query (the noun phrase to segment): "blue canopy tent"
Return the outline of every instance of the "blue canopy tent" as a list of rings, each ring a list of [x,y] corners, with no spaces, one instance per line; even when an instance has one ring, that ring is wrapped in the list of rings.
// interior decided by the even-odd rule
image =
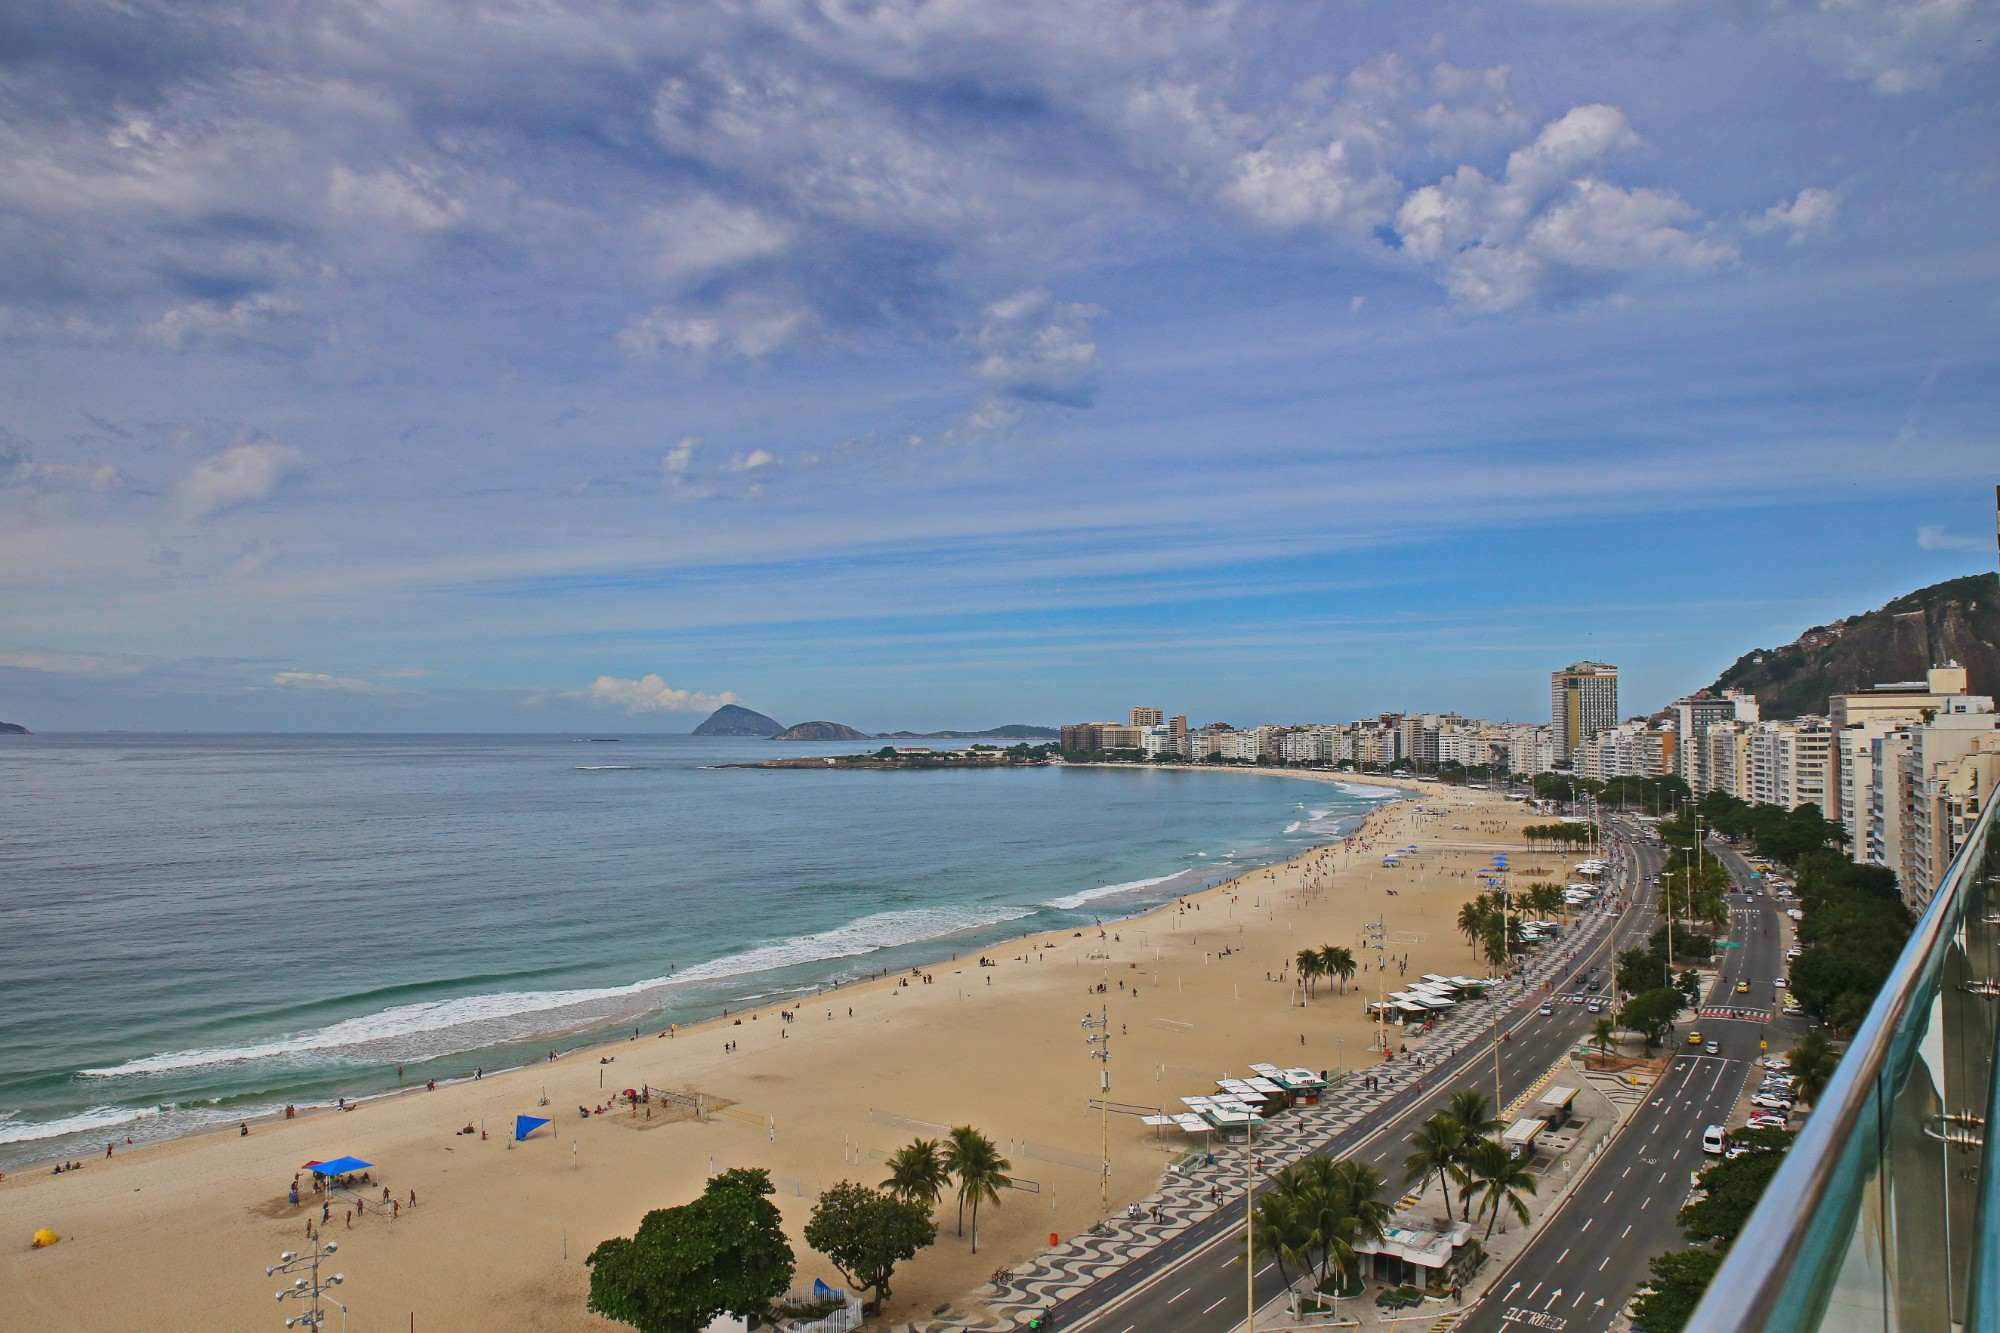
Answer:
[[[517,1115],[514,1137],[516,1141],[525,1140],[534,1130],[548,1125],[552,1122],[546,1118],[541,1118],[524,1115]]]
[[[344,1156],[333,1160],[315,1163],[309,1168],[315,1174],[326,1177],[335,1177],[357,1173],[372,1168],[373,1164],[351,1156]]]

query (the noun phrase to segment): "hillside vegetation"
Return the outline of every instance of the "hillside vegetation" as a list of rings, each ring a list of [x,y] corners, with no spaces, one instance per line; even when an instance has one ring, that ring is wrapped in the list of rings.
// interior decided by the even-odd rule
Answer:
[[[1878,609],[1809,629],[1790,645],[1748,652],[1720,675],[1710,690],[1738,689],[1755,694],[1766,718],[1788,718],[1825,711],[1828,696],[1891,681],[1921,680],[1928,668],[1951,660],[1968,669],[1970,692],[1989,695],[2000,689],[2000,579],[1990,573],[1962,577],[1914,591]]]

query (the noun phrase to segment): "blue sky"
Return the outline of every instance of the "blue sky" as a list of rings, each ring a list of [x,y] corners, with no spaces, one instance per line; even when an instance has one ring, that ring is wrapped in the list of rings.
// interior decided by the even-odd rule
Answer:
[[[1549,669],[1585,655],[1620,663],[1630,710],[1705,683],[1739,653],[1935,580],[1991,567],[2000,323],[1998,5],[1991,0],[1561,0],[1508,4],[838,3],[165,5],[15,7],[0,26],[0,716],[42,729],[689,729],[719,700],[879,729],[1105,717],[1143,700],[1207,721],[1327,720],[1404,707],[1541,718]]]

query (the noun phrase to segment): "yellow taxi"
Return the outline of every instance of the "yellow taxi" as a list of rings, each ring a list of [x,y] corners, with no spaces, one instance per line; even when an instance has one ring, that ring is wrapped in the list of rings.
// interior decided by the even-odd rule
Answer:
[[[1747,994],[1750,988],[1747,982],[1738,982],[1735,987],[1735,993],[1740,994]]]
[[[1702,1034],[1697,1030],[1688,1032],[1687,1040],[1687,1044],[1691,1046],[1697,1046],[1702,1044],[1703,1040]]]

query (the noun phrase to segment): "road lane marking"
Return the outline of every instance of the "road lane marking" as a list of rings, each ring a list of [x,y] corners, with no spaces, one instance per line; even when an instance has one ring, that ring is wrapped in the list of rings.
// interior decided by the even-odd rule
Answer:
[[[1595,1217],[1586,1218],[1582,1226],[1579,1230],[1579,1234],[1584,1231],[1588,1231]]]
[[[1223,1304],[1232,1297],[1224,1296],[1213,1303],[1202,1311],[1203,1314],[1207,1314]]]
[[[1169,1298],[1167,1303],[1170,1304],[1180,1299],[1188,1294],[1191,1288],[1184,1288],[1177,1294]]]
[[[1607,1266],[1610,1256],[1608,1253],[1600,1262],[1598,1266],[1598,1271],[1602,1271]],[[1629,1227],[1626,1229],[1629,1231]]]
[[[1620,1238],[1621,1240],[1627,1237],[1632,1229],[1632,1224],[1628,1224],[1627,1226],[1621,1234]]]

